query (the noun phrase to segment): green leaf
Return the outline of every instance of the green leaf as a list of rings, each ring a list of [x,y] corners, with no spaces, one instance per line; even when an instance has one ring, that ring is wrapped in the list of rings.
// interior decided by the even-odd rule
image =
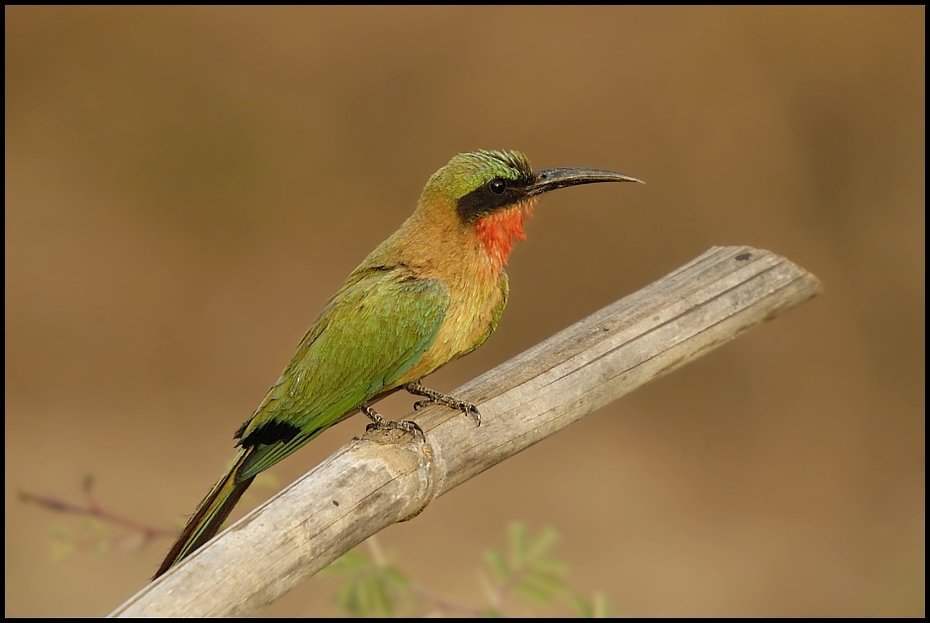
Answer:
[[[101,539],[106,539],[108,536],[108,531],[106,526],[101,522],[95,518],[86,518],[85,524],[89,530]]]
[[[531,602],[542,605],[547,604],[552,601],[554,597],[565,592],[565,586],[560,578],[541,573],[531,571],[527,571],[522,576],[519,581],[513,588],[515,592]]]
[[[56,563],[60,561],[74,553],[76,549],[76,542],[72,534],[67,528],[61,527],[56,527],[49,542],[49,547],[48,551],[51,562]]]
[[[527,571],[518,584],[529,587],[541,594],[546,594],[549,600],[556,595],[563,592],[565,589],[564,583],[561,578],[546,574],[533,571]]]
[[[510,538],[510,568],[515,571],[522,568],[527,556],[528,548],[527,530],[525,525],[516,521],[509,526]]]
[[[544,558],[534,561],[532,566],[533,570],[542,573],[561,578],[565,576],[567,572],[567,565],[563,562],[554,558]]]
[[[370,577],[368,584],[372,602],[373,610],[385,616],[391,616],[393,609],[393,601],[381,574]]]
[[[545,528],[533,539],[528,548],[527,555],[527,560],[534,560],[541,557],[548,552],[557,541],[558,537],[557,532],[550,527]]]
[[[55,526],[52,531],[52,535],[49,541],[49,547],[48,551],[51,562],[56,563],[71,555],[75,552],[77,547],[76,540],[72,531],[64,526]]]
[[[593,609],[581,595],[572,595],[569,599],[570,604],[581,618],[589,618],[593,617]]]
[[[357,615],[357,605],[358,601],[357,592],[357,583],[353,578],[345,582],[339,589],[336,595],[335,600],[337,607],[350,613]]]
[[[508,582],[510,577],[508,566],[502,554],[496,550],[486,550],[484,554],[487,563],[491,570],[494,577],[500,584],[504,584]]]
[[[578,613],[580,617],[589,618],[605,618],[610,616],[609,609],[609,603],[605,595],[600,592],[595,592],[590,603],[585,600],[581,595],[572,595],[569,600],[571,604]]]
[[[357,598],[357,602],[355,616],[367,616],[373,610],[373,599],[371,593],[369,584],[365,578],[360,578],[357,583],[357,588],[356,592]]]
[[[544,605],[550,601],[551,597],[547,592],[532,585],[521,582],[513,587],[513,591],[528,601],[538,605]]]
[[[409,589],[410,580],[397,569],[391,566],[378,567],[369,556],[356,550],[351,550],[322,570],[330,574],[341,573],[348,576],[345,583],[340,588],[336,597],[336,605],[353,616],[396,616],[398,604]]]
[[[327,575],[331,575],[335,573],[351,573],[360,571],[372,567],[371,562],[365,554],[355,550],[351,550],[320,571],[320,574]]]
[[[382,579],[387,586],[397,590],[405,590],[409,587],[410,583],[409,579],[405,575],[395,568],[391,567],[387,567],[381,570]]]

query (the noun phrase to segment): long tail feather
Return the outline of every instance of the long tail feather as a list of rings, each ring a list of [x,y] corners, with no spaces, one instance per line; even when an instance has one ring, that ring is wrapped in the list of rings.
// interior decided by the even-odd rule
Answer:
[[[252,453],[253,447],[240,452],[235,462],[226,475],[218,481],[201,503],[173,545],[153,578],[156,579],[211,539],[218,531],[242,495],[254,480],[254,476],[238,481],[238,475],[246,459]]]

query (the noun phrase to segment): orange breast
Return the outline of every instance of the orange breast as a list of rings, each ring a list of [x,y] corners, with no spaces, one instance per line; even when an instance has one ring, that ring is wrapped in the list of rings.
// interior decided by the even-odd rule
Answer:
[[[489,332],[504,298],[501,264],[481,244],[474,244],[470,260],[462,264],[459,270],[451,271],[446,270],[441,277],[449,289],[451,301],[449,309],[433,345],[397,384],[403,384],[423,377],[472,349]]]

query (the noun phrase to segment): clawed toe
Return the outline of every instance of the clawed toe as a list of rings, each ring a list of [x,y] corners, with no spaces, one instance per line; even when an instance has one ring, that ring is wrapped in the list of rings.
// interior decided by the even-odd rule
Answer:
[[[408,420],[394,421],[373,422],[366,426],[366,431],[370,432],[376,430],[400,430],[409,433],[422,440],[425,441],[425,434],[421,427],[415,422]]]
[[[479,411],[475,405],[471,404],[466,404],[466,409],[464,410],[466,414],[471,416],[475,421],[476,427],[480,427],[481,423],[481,415]]]
[[[418,411],[431,405],[441,405],[451,409],[460,411],[464,414],[470,416],[474,419],[476,426],[480,426],[481,422],[481,415],[477,407],[473,404],[452,399],[448,402],[437,400],[428,399],[415,402],[413,406],[414,411]]]

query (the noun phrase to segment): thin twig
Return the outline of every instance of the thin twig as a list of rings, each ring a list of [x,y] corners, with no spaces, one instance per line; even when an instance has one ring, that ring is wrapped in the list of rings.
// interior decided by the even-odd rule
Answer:
[[[145,525],[133,520],[121,516],[106,510],[99,505],[88,492],[87,496],[88,500],[87,505],[78,505],[54,497],[35,494],[20,490],[19,496],[22,501],[32,503],[51,511],[81,515],[95,518],[105,522],[123,526],[141,534],[145,542],[158,538],[174,538],[178,532],[173,530]]]

